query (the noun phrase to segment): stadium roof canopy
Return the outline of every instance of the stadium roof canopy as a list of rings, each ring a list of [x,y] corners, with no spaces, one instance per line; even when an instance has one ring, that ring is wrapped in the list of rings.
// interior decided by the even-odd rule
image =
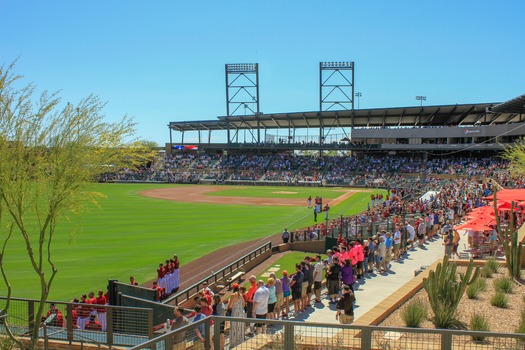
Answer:
[[[452,105],[402,107],[312,112],[279,113],[251,115],[222,116],[214,120],[170,122],[168,126],[171,130],[184,132],[188,131],[262,129],[333,128],[346,127],[358,127],[422,126],[467,125],[479,125],[502,124],[514,122],[521,122],[525,95],[503,103],[458,104]]]
[[[500,104],[494,106],[489,109],[491,112],[498,113],[523,113],[525,110],[525,94],[522,95],[515,98]]]

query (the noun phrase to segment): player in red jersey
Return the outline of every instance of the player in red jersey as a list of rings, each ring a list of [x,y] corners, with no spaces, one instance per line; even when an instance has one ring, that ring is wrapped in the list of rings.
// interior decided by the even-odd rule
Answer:
[[[174,289],[175,293],[179,288],[180,286],[180,263],[177,255],[175,253],[173,257],[174,265],[174,273],[173,271],[174,277]]]
[[[102,307],[98,307],[97,309],[98,319],[102,327],[102,331],[105,331],[106,329],[107,324],[106,319],[106,308]],[[99,305],[106,305],[107,301],[102,290],[98,290],[98,296],[96,299],[96,304]]]
[[[157,286],[165,290],[166,286],[165,270],[163,264],[161,263],[160,262],[159,267],[157,270],[158,277],[157,282]],[[163,292],[162,294],[164,294]]]
[[[87,297],[85,294],[83,294],[79,303],[79,306],[77,307],[78,323],[78,327],[83,330],[84,330],[86,325],[89,320],[91,309],[92,309],[88,302]]]

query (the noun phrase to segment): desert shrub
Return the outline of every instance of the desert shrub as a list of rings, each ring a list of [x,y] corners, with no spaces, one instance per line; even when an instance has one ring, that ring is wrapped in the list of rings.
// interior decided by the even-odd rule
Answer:
[[[514,282],[508,277],[503,276],[505,277],[496,278],[493,283],[496,290],[497,291],[501,291],[506,294],[511,294],[514,288]]]
[[[488,258],[485,264],[485,266],[486,266],[491,269],[494,273],[497,273],[500,266],[500,265],[495,258],[491,257],[492,258]]]
[[[490,331],[490,327],[488,321],[483,315],[476,313],[474,314],[473,314],[470,320],[470,330],[477,331]],[[474,341],[478,341],[479,342],[484,340],[486,338],[483,336],[472,336],[472,340]]]
[[[522,318],[518,326],[515,331],[515,333],[520,333],[525,334],[525,309],[523,309],[521,314]]]
[[[468,298],[471,299],[477,299],[480,293],[481,293],[480,286],[478,283],[473,283],[467,287],[466,292]]]
[[[485,278],[480,278],[473,283],[478,283],[481,292],[483,292],[487,290],[487,282]]]
[[[505,294],[501,291],[496,291],[495,295],[491,298],[491,305],[496,307],[503,308],[507,308],[508,306],[508,299]]]
[[[401,316],[407,327],[419,328],[424,320],[427,319],[428,315],[427,309],[424,303],[420,300],[412,300],[403,308],[401,312]]]
[[[481,268],[481,276],[485,278],[492,278],[492,277],[494,273],[492,269],[486,265]]]

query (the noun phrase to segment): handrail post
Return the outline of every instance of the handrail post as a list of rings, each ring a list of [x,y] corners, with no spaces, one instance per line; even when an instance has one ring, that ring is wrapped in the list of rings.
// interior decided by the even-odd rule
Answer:
[[[220,327],[221,321],[217,320],[214,321],[213,330],[213,335],[214,333],[213,342],[213,348],[216,349],[222,349],[221,344],[221,340]]]
[[[372,330],[369,328],[366,327],[362,329],[361,334],[361,349],[364,350],[368,350],[372,349]]]
[[[284,333],[283,342],[284,342],[283,346],[284,350],[294,350],[294,325],[287,322],[284,326]]]
[[[107,342],[110,347],[113,345],[113,339],[114,323],[113,318],[114,320],[114,309],[111,305],[106,308],[106,332]]]
[[[69,303],[66,306],[66,313],[67,317],[66,324],[67,334],[67,338],[69,342],[71,345],[74,337],[73,330],[73,305]]]
[[[208,350],[212,349],[211,332],[211,320],[210,318],[206,318],[204,319],[205,329],[205,349]]]
[[[441,336],[441,350],[451,350],[452,348],[452,334],[448,332],[444,332]]]

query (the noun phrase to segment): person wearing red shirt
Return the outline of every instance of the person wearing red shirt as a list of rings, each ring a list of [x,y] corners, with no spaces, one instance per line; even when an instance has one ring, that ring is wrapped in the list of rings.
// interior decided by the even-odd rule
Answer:
[[[82,294],[80,302],[79,300],[79,306],[77,307],[78,323],[78,327],[83,330],[84,330],[87,323],[89,321],[91,309],[92,309],[88,302],[86,294]]]
[[[165,270],[162,263],[161,264],[160,262],[159,267],[157,270],[158,277],[157,282],[157,286],[165,290],[166,279],[165,278]]]
[[[152,290],[156,290],[156,301],[161,301],[164,297],[164,289],[159,286],[157,282],[153,282]]]
[[[106,308],[102,307],[98,307],[97,309],[98,319],[102,327],[102,331],[106,331]],[[106,297],[104,295],[102,290],[98,290],[98,296],[96,299],[96,304],[99,305],[106,305],[107,303]]]
[[[47,314],[45,318],[47,320],[50,316],[54,315],[53,319],[49,321],[49,326],[62,327],[63,327],[63,316],[62,312],[58,309],[56,308],[55,304],[50,304],[50,309],[47,313]]]
[[[166,280],[165,285],[165,290],[166,294],[170,295],[172,288],[172,268],[171,263],[169,259],[166,259],[164,267],[165,277]]]
[[[247,299],[246,308],[246,312],[247,310],[246,317],[249,318],[253,318],[253,298],[258,287],[256,281],[256,276],[252,274],[249,278],[250,286],[246,294],[246,301]]]
[[[174,265],[174,284],[175,292],[179,289],[180,285],[180,263],[177,255],[175,253],[173,257]]]
[[[102,331],[102,327],[101,323],[96,320],[96,315],[91,315],[88,323],[86,324],[85,329],[85,330],[98,331]]]

